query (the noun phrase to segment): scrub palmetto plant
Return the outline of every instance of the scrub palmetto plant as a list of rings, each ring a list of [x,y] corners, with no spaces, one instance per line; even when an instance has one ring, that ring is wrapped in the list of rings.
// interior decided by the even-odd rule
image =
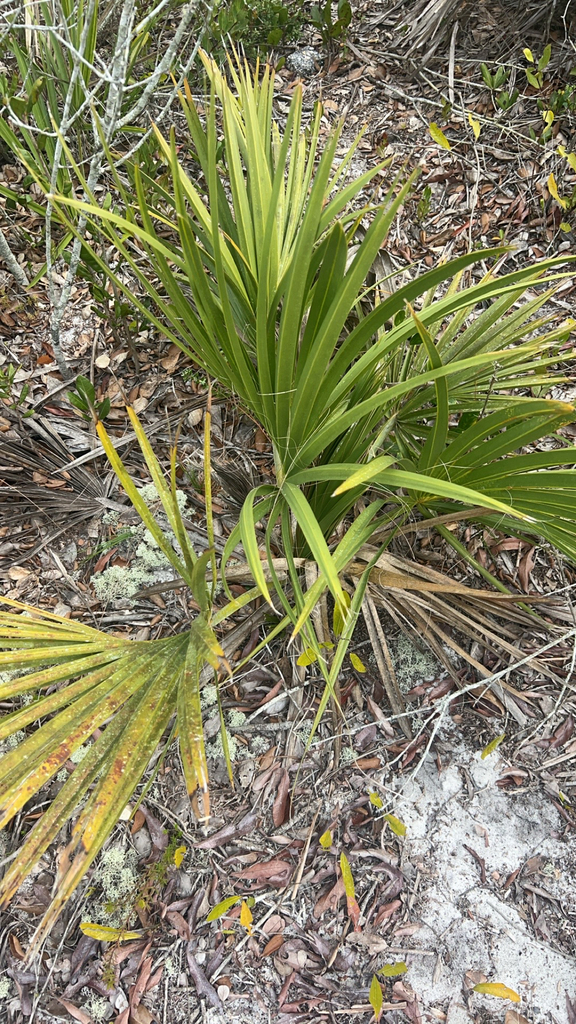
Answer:
[[[559,429],[575,418],[574,406],[545,398],[560,351],[565,361],[570,323],[554,327],[539,313],[556,280],[560,261],[549,260],[499,277],[495,271],[464,287],[464,274],[474,263],[503,255],[501,250],[467,254],[429,271],[389,295],[365,281],[413,179],[396,176],[380,196],[386,164],[347,182],[355,145],[334,170],[341,129],[323,138],[322,110],[317,106],[310,124],[302,129],[302,91],[296,88],[282,131],[273,118],[274,79],[269,69],[253,77],[246,67],[230,67],[234,90],[212,62],[203,57],[211,88],[203,123],[189,91],[181,98],[193,145],[189,155],[157,132],[167,172],[155,182],[134,166],[133,192],[116,176],[124,213],[65,197],[50,197],[65,223],[69,206],[91,218],[114,246],[133,280],[112,274],[115,285],[259,423],[273,446],[275,481],[251,489],[218,568],[224,587],[241,543],[254,586],[242,602],[259,592],[285,616],[274,630],[290,625],[313,649],[326,684],[316,721],[333,691],[370,576],[381,554],[375,539],[387,537],[410,518],[452,514],[525,536],[541,536],[576,558],[576,459]],[[215,612],[210,601],[217,569],[213,554],[193,555],[178,517],[174,489],[163,484],[154,455],[140,427],[138,438],[180,550],[165,551],[201,610],[189,631],[167,640],[136,644],[45,615],[41,620],[5,612],[0,621],[1,665],[38,670],[1,686],[0,698],[72,679],[72,683],[5,721],[4,735],[58,711],[0,763],[0,826],[8,821],[84,740],[101,731],[53,804],[35,826],[18,864],[11,868],[0,892],[8,899],[64,821],[88,793],[61,863],[55,902],[41,926],[42,935],[95,856],[141,778],[175,708],[189,791],[200,782],[206,814],[207,798],[198,705],[202,668],[224,665],[215,627],[238,608],[238,600]],[[312,611],[329,590],[340,621],[340,640],[328,666],[311,625]],[[134,487],[109,442],[106,451],[123,487],[155,537]],[[256,524],[264,522],[267,560],[262,560]],[[540,452],[535,442],[552,434],[556,444]],[[369,187],[373,190],[360,211],[350,208]],[[307,589],[302,570],[312,562],[316,570]],[[358,223],[371,220],[361,243],[356,241]]]
[[[380,197],[385,163],[353,180],[346,180],[358,139],[334,171],[341,126],[330,133],[321,146],[322,112],[319,106],[306,130],[302,128],[302,90],[295,91],[282,132],[273,118],[274,76],[267,67],[261,78],[230,64],[235,93],[214,63],[202,55],[212,89],[203,125],[189,90],[181,98],[190,133],[195,173],[189,173],[174,139],[156,135],[168,169],[159,184],[134,169],[134,197],[117,178],[126,213],[66,199],[59,206],[80,209],[99,224],[157,309],[156,324],[218,383],[228,389],[261,426],[273,445],[276,483],[253,489],[227,546],[224,561],[241,538],[256,581],[268,596],[253,524],[267,517],[269,531],[279,522],[286,551],[315,559],[322,576],[303,613],[305,618],[322,588],[328,586],[338,606],[346,607],[339,575],[344,567],[329,550],[330,539],[364,495],[374,500],[346,530],[348,561],[375,531],[416,509],[427,515],[457,508],[482,509],[481,521],[544,538],[576,557],[574,450],[559,434],[556,447],[542,452],[525,450],[575,418],[573,405],[541,397],[558,378],[548,372],[571,333],[572,322],[555,327],[538,314],[551,292],[561,261],[549,260],[498,277],[494,271],[464,288],[464,272],[475,263],[502,256],[503,249],[469,253],[424,273],[386,297],[365,287],[366,277],[415,176],[402,183],[398,174]],[[372,197],[359,212],[349,207],[371,185]],[[361,243],[356,243],[356,226],[368,215],[372,219]],[[132,294],[134,286],[116,277],[115,285]],[[139,298],[134,300],[144,314],[151,315]],[[538,283],[553,285],[535,294]]]
[[[8,902],[69,819],[74,820],[67,846],[61,851],[53,900],[38,928],[32,949],[42,940],[99,851],[141,781],[155,749],[168,731],[168,743],[176,734],[185,781],[197,818],[208,821],[210,808],[200,697],[202,683],[229,675],[228,658],[263,615],[250,615],[219,639],[228,620],[260,594],[256,587],[231,600],[215,601],[218,585],[211,506],[210,465],[210,412],[206,413],[204,454],[207,471],[205,489],[209,548],[198,554],[191,545],[179,511],[176,490],[176,448],[172,450],[170,483],[166,482],[137,416],[129,409],[130,419],[170,528],[163,531],[128,474],[101,423],[96,423],[99,438],[123,489],[172,568],[187,585],[199,612],[183,633],[162,640],[140,642],[113,635],[3,597],[0,601],[0,698],[15,707],[0,720],[0,742],[13,735],[22,740],[0,758],[0,828],[7,824],[38,791],[60,771],[71,771],[60,791],[23,841],[0,884],[0,900]],[[224,729],[222,739],[230,774],[231,770]],[[82,757],[74,768],[74,755],[80,750]]]

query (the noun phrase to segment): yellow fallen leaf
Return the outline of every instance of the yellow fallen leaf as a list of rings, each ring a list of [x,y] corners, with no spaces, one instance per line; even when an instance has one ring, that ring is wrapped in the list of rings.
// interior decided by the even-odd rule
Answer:
[[[80,929],[84,935],[99,941],[110,942],[120,942],[134,940],[143,937],[143,931],[129,931],[125,929],[100,925],[89,922],[81,922]]]
[[[492,983],[487,982],[476,985],[473,989],[474,992],[495,996],[496,998],[508,999],[513,1002],[520,1002],[520,996],[513,990],[501,983],[497,982]]]
[[[386,820],[394,834],[401,837],[406,834],[406,827],[402,821],[392,814],[389,813],[384,815],[384,820]]]
[[[484,759],[494,752],[503,741],[505,738],[505,733],[502,733],[489,742],[482,751],[481,755],[481,759]]]
[[[468,119],[469,123],[472,128],[474,134],[474,138],[477,140],[480,134],[481,130],[481,126],[479,121],[473,117],[472,112],[468,112]]]
[[[383,807],[383,802],[379,795],[372,791],[369,795],[370,803],[377,808],[380,809]]]
[[[451,144],[443,132],[435,122],[431,122],[429,128],[431,137],[438,145],[447,150],[451,150]]]
[[[393,964],[387,964],[382,967],[379,972],[381,974],[385,977],[394,977],[402,975],[406,973],[408,969],[406,963],[402,962],[398,962]]]
[[[180,868],[187,850],[185,845],[180,845],[174,852],[174,863],[176,868]]]
[[[352,665],[357,672],[361,673],[365,673],[366,669],[363,663],[359,657],[354,653],[350,653],[349,657]]]
[[[332,845],[332,834],[330,830],[326,830],[319,838],[319,843],[323,849],[329,849]]]
[[[557,184],[553,173],[550,174],[547,180],[547,186],[549,191],[551,195],[559,204],[562,208],[566,208],[567,204],[566,200],[562,199],[559,194]]]
[[[301,667],[305,667],[313,663],[317,660],[315,652],[312,648],[308,648],[297,658],[297,665]]]
[[[242,901],[240,915],[240,924],[248,931],[248,935],[252,935],[252,926],[253,916],[249,906],[245,901]]]
[[[341,852],[340,861],[340,865],[346,896],[350,898],[355,898],[355,889],[353,877],[348,860],[345,854]]]
[[[381,986],[376,975],[373,976],[369,992],[369,1001],[374,1013],[375,1020],[379,1021],[382,1013],[383,1003],[383,996]]]

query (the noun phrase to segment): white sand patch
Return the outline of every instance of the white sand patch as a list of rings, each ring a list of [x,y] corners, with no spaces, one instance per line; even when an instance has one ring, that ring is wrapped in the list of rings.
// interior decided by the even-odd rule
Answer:
[[[573,957],[554,949],[555,917],[576,914],[576,839],[562,839],[562,820],[548,796],[536,787],[511,791],[497,787],[497,781],[507,765],[497,751],[485,759],[460,736],[445,732],[450,752],[442,756],[446,766],[439,772],[435,761],[429,756],[415,778],[399,781],[402,795],[396,807],[407,828],[403,866],[408,873],[411,865],[419,870],[418,886],[411,918],[422,926],[404,945],[431,951],[435,955],[407,954],[408,979],[424,1011],[437,1010],[429,1019],[443,1019],[438,1011],[448,1012],[447,1024],[467,1024],[473,1019],[468,1010],[484,1010],[481,1020],[503,1021],[508,1008],[523,1013],[532,1024],[568,1024],[566,993],[576,1001],[576,947]],[[465,991],[466,971],[482,971],[489,981],[504,983],[522,997],[516,1004],[493,997]],[[536,895],[550,926],[550,943],[537,937],[524,909],[532,890],[515,889],[524,882],[541,891]],[[473,849],[485,862],[486,882],[481,882],[481,866],[465,847]],[[519,868],[517,879],[504,888],[507,877]],[[549,893],[553,900],[542,898],[542,892]]]

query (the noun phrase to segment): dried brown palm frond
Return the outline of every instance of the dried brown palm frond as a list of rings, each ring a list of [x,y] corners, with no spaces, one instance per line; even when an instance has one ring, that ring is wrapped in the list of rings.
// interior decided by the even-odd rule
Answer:
[[[29,558],[57,537],[86,520],[107,510],[120,509],[121,505],[110,497],[115,481],[113,474],[109,473],[104,476],[95,471],[89,471],[80,466],[70,466],[75,459],[47,418],[38,416],[20,422],[21,437],[16,440],[4,440],[0,442],[0,517],[3,525],[9,527],[29,523],[19,535],[19,540],[29,540],[29,535],[37,535],[38,528],[33,522],[39,522],[48,529],[34,550],[25,550],[20,557],[10,554],[10,563],[14,565]]]
[[[564,631],[550,622],[558,602],[553,596],[547,597],[506,594],[487,589],[477,589],[455,581],[445,574],[407,558],[384,552],[379,558],[371,572],[368,591],[374,606],[385,612],[418,647],[425,643],[457,685],[461,686],[461,677],[454,666],[456,661],[471,668],[479,682],[492,676],[493,670],[486,667],[481,659],[485,653],[497,660],[501,667],[521,661],[526,657],[521,645],[524,637],[539,634],[548,639]],[[514,686],[502,680],[486,694],[480,684],[479,691],[493,703],[503,705],[521,724],[527,719],[514,698],[530,703]],[[530,669],[561,685],[562,681],[550,668],[544,660],[533,657],[529,664]],[[369,561],[376,555],[376,549],[368,545],[359,552],[362,560],[348,568],[352,575],[360,575]],[[534,605],[546,615],[546,619],[530,610],[529,605]]]
[[[530,0],[521,8],[512,0],[497,0],[489,4],[484,0],[477,2],[470,0],[416,0],[416,3],[402,3],[393,8],[392,14],[400,11],[397,25],[408,45],[408,54],[425,52],[427,57],[433,56],[439,48],[446,45],[457,22],[462,26],[468,23],[477,23],[479,27],[485,28],[487,17],[495,35],[505,27],[506,36],[510,31],[517,32],[522,42],[526,43],[525,33],[537,30],[543,41],[547,41],[552,25],[556,23],[568,34],[575,18],[576,6],[572,0]]]

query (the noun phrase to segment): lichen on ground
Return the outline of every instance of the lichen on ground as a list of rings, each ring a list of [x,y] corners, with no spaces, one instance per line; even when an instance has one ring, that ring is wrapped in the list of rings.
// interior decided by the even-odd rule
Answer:
[[[131,602],[135,594],[143,587],[164,581],[173,575],[169,560],[145,524],[141,523],[138,527],[132,528],[133,539],[129,542],[133,548],[130,565],[112,565],[93,575],[92,582],[96,596],[103,605],[119,600]],[[168,522],[161,505],[156,487],[152,484],[148,484],[139,489],[139,493],[155,516],[167,542],[178,552],[179,548],[174,534],[168,527]],[[181,515],[186,511],[187,497],[183,491],[176,490],[176,501]]]

